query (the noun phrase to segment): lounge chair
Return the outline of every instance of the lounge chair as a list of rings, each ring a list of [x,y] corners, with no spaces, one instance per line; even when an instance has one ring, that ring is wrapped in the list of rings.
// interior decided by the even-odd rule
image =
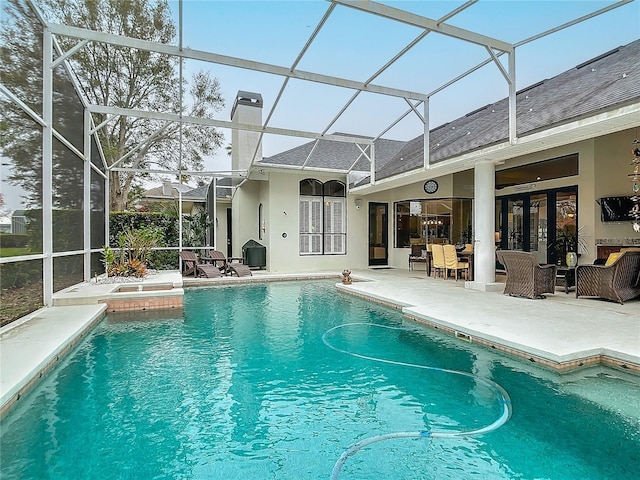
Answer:
[[[246,276],[252,276],[252,273],[248,265],[243,264],[238,262],[229,262],[227,265],[227,274],[231,276],[243,277]]]
[[[203,276],[209,278],[216,278],[222,276],[222,272],[213,265],[200,262],[196,254],[190,251],[183,251],[178,254],[182,261],[182,272],[183,276],[188,276],[192,274],[195,276]]]
[[[238,262],[230,261],[222,252],[215,250],[209,251],[209,256],[207,260],[212,262],[220,271],[227,275],[241,277],[248,276],[252,276],[252,273],[248,266]]]
[[[640,296],[640,251],[625,251],[614,257],[609,265],[580,265],[576,267],[576,297],[585,296],[602,298],[622,304],[626,301]]]
[[[534,254],[530,252],[504,250],[496,252],[499,261],[505,268],[507,276],[505,285],[504,294],[515,296],[530,298],[545,298],[545,293],[555,293],[556,265],[540,265],[537,260]]]
[[[206,261],[209,262],[216,267],[223,273],[226,274],[227,270],[228,261],[226,255],[220,251],[214,250],[208,251],[208,257],[206,257]]]

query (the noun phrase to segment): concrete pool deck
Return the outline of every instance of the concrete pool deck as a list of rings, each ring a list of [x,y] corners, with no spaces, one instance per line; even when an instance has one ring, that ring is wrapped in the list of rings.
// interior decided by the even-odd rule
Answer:
[[[426,277],[424,270],[383,269],[353,271],[354,283],[350,285],[338,284],[338,290],[399,308],[408,317],[457,336],[462,341],[472,341],[521,357],[561,372],[600,363],[640,374],[640,300],[630,301],[623,305],[587,298],[576,299],[573,292],[566,294],[560,288],[543,300],[532,300],[506,296],[499,292],[482,292],[464,288],[464,281],[445,280]],[[4,412],[60,358],[76,344],[107,311],[106,297],[124,295],[118,288],[125,285],[100,285],[84,283],[56,293],[53,307],[42,309],[0,329],[0,415]],[[183,287],[286,280],[302,280],[318,278],[340,278],[336,272],[324,272],[289,274],[273,274],[257,270],[252,277],[213,279],[184,279],[176,272],[159,272],[145,279],[140,290],[141,295],[167,295],[166,291],[156,289],[160,285],[173,285],[174,294],[181,292]],[[136,296],[136,292],[126,291],[126,295]]]

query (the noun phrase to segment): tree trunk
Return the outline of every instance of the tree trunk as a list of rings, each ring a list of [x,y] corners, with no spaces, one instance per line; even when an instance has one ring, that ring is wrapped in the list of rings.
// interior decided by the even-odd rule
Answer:
[[[110,197],[109,201],[110,205],[110,212],[120,211],[124,211],[126,207],[126,203],[127,193],[123,191],[123,189],[121,185],[120,172],[114,171],[110,171]]]

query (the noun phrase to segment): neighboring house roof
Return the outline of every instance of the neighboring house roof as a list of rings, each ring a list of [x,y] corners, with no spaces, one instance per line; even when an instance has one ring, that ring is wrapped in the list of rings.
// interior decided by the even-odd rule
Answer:
[[[208,189],[208,185],[198,187],[194,188],[185,192],[183,192],[182,196],[183,200],[198,201],[204,202],[206,200]]]
[[[178,191],[184,194],[189,191],[193,189],[193,187],[184,184],[176,183],[171,183],[171,189],[170,193],[166,193],[166,185],[161,185],[145,191],[142,195],[143,198],[156,199],[170,199],[177,198]]]
[[[148,202],[168,200],[177,200],[178,196],[178,190],[182,191],[182,197],[183,201],[199,202],[203,203],[206,201],[209,184],[194,188],[186,184],[172,183],[171,195],[166,194],[164,185],[147,190],[143,193],[142,198]],[[234,181],[230,178],[219,178],[217,181],[217,199],[226,199],[232,195],[232,183]]]
[[[315,148],[315,140],[281,153],[263,159],[257,163],[261,165],[292,166],[300,167],[304,165],[310,168],[321,168],[348,171],[356,161],[353,171],[370,171],[369,162],[358,147],[354,144],[324,139],[319,139]],[[383,165],[394,157],[397,152],[402,148],[405,142],[380,138],[374,141],[376,162]],[[347,136],[354,136],[348,134],[335,132],[336,135]],[[366,145],[362,145],[363,150]]]
[[[546,129],[637,102],[640,96],[640,39],[627,45],[616,48],[554,77],[532,85],[517,92],[516,101],[517,136],[521,137]],[[430,147],[430,163],[435,164],[456,156],[508,140],[508,99],[506,98],[431,130],[429,135]],[[392,160],[376,168],[376,179],[382,179],[413,170],[423,165],[423,134],[405,144]]]

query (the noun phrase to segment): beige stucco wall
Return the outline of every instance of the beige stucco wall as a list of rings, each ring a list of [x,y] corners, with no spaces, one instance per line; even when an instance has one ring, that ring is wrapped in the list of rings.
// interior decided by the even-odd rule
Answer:
[[[365,268],[368,260],[367,249],[367,212],[365,207],[357,209],[353,196],[347,196],[347,255],[299,255],[299,182],[306,178],[313,178],[325,182],[329,180],[337,180],[345,182],[346,178],[342,175],[309,172],[269,173],[268,194],[263,197],[263,203],[268,206],[266,220],[265,245],[267,245],[267,267],[270,272],[333,271],[337,274],[346,268],[350,269]]]
[[[242,246],[250,239],[258,240],[258,206],[260,202],[261,189],[265,182],[263,181],[252,181],[250,180],[245,182],[236,190],[232,200],[232,248],[234,257],[242,257]]]
[[[215,246],[217,250],[223,252],[226,256],[227,252],[227,209],[231,208],[231,202],[227,201],[222,203],[219,199],[216,204],[216,225],[215,223],[216,239]]]
[[[595,155],[598,160],[595,166],[594,199],[611,196],[628,196],[633,195],[632,184],[627,174],[631,173],[632,149],[632,143],[635,138],[635,130],[628,130],[595,139]],[[600,221],[600,208],[596,205],[594,237],[598,241],[603,240],[609,243],[629,244],[629,240],[640,241],[640,234],[633,231],[630,222],[610,222],[604,223]]]
[[[468,180],[468,175],[466,172],[459,180],[452,175],[448,175],[440,177],[433,177],[439,184],[438,190],[435,194],[427,195],[423,189],[424,181],[419,181],[406,186],[370,195],[362,196],[363,202],[362,210],[368,213],[368,202],[388,203],[388,240],[389,248],[388,265],[397,268],[408,268],[408,256],[410,252],[410,248],[395,248],[395,221],[394,202],[423,199],[433,200],[440,198],[448,198],[454,196],[456,191],[463,190],[464,186]],[[365,255],[363,268],[368,266],[367,246],[368,242],[368,220],[365,214],[365,220],[363,233],[350,231],[349,236],[352,243],[361,243]],[[473,193],[472,189],[464,195],[460,194],[459,196],[470,197]]]

